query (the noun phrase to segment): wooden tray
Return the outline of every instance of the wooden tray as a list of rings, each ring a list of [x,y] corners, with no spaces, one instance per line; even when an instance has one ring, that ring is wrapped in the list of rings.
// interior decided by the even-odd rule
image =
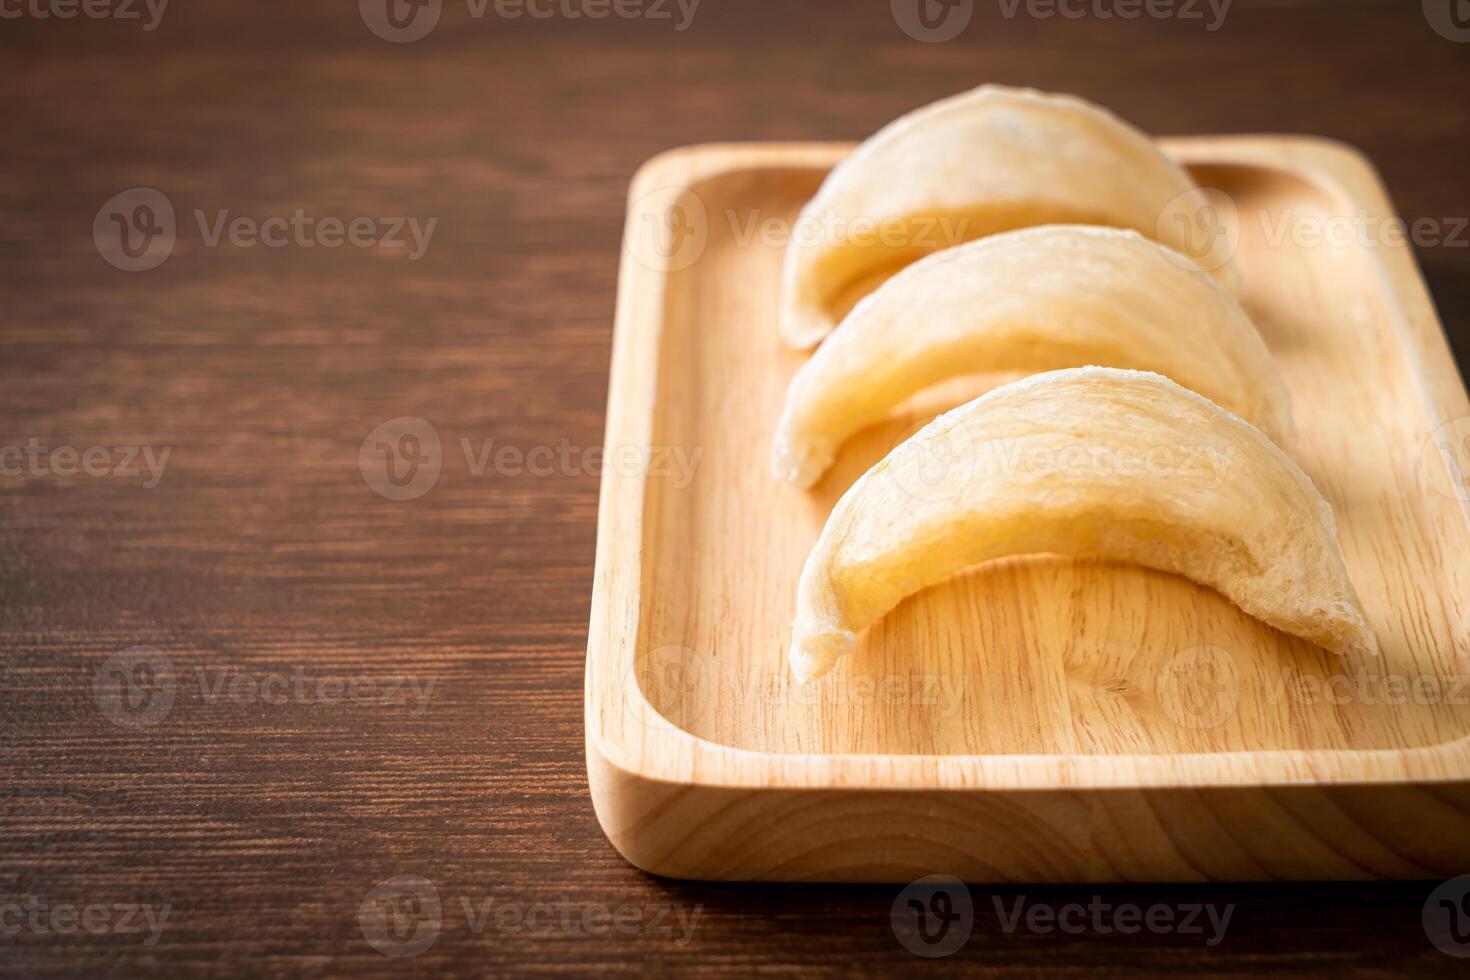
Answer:
[[[1290,382],[1301,436],[1292,453],[1336,508],[1347,564],[1383,646],[1383,657],[1345,661],[1257,623],[1210,590],[1148,570],[1039,558],[991,564],[912,598],[882,620],[834,673],[806,689],[793,684],[784,660],[798,571],[832,503],[857,476],[935,409],[932,402],[860,436],[813,493],[778,484],[768,473],[769,441],[788,380],[804,356],[781,346],[775,328],[782,231],[847,145],[733,145],[681,148],[650,161],[633,182],[621,273],[586,681],[587,758],[593,801],[608,838],[631,863],[662,875],[709,879],[903,881],[942,871],[974,882],[1437,877],[1470,869],[1470,513],[1433,436],[1464,434],[1470,408],[1424,285],[1401,237],[1364,245],[1342,227],[1360,213],[1367,229],[1394,213],[1369,163],[1342,145],[1300,137],[1167,140],[1164,146],[1235,203],[1245,301]],[[1334,244],[1313,244],[1310,229],[1326,230]],[[1006,379],[977,378],[974,391]]]

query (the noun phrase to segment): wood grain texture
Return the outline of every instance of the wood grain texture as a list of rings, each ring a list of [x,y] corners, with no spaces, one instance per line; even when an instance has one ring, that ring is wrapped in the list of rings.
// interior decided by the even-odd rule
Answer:
[[[911,107],[986,80],[1083,93],[1154,133],[1309,132],[1347,140],[1374,159],[1405,218],[1467,216],[1470,51],[1429,31],[1417,3],[1236,2],[1220,31],[1183,21],[1007,18],[983,2],[961,38],[923,45],[897,31],[886,3],[704,3],[686,32],[654,20],[474,20],[455,2],[425,40],[392,46],[370,35],[350,4],[171,3],[156,32],[114,21],[4,20],[0,48],[10,86],[0,118],[0,445],[174,446],[156,489],[127,476],[0,478],[0,900],[33,894],[54,903],[172,903],[162,941],[146,947],[137,934],[0,935],[0,969],[18,975],[433,973],[881,973],[916,967],[888,926],[893,887],[784,888],[672,884],[632,870],[602,838],[587,791],[581,701],[600,476],[583,460],[545,476],[471,471],[458,443],[586,448],[602,441],[616,272],[628,180],[643,161],[664,148],[702,141],[855,139]],[[978,889],[976,936],[936,973],[1452,972],[1458,965],[1427,943],[1419,919],[1429,885],[1001,889],[1003,899],[1238,902],[1227,941],[1209,949],[1190,936],[1009,933]],[[242,215],[438,216],[430,249],[415,263],[381,250],[205,247],[191,209]],[[692,943],[678,947],[667,934],[475,930],[458,900],[557,904],[705,907]],[[165,191],[188,229],[164,266],[126,274],[99,259],[90,228],[103,201],[138,184]],[[447,447],[439,484],[418,500],[389,502],[364,484],[357,452],[374,426],[405,414],[431,420]],[[382,956],[361,932],[358,908],[374,883],[408,873],[432,879],[448,911],[435,944],[407,962]],[[167,652],[178,676],[169,715],[149,728],[119,728],[100,712],[93,683],[106,658],[139,643]],[[435,682],[428,706],[204,696],[227,667],[258,681],[276,675]],[[1470,250],[1442,245],[1418,252],[1447,329],[1463,354],[1470,311]]]
[[[1340,144],[1289,138],[1196,138],[1163,143],[1229,199],[1243,296],[1293,391],[1297,431],[1291,451],[1335,509],[1342,548],[1380,649],[1339,657],[1259,623],[1207,588],[1143,568],[1021,558],[978,569],[909,598],[861,637],[857,651],[816,684],[797,685],[785,661],[798,574],[837,497],[909,432],[953,401],[922,400],[846,444],[833,471],[808,493],[776,482],[766,464],[785,385],[804,358],[759,329],[775,320],[781,243],[742,237],[752,218],[788,228],[814,185],[848,146],[700,146],[663,155],[642,169],[631,190],[607,441],[701,460],[689,473],[669,464],[605,478],[587,679],[588,750],[599,817],[621,850],[647,869],[688,878],[906,881],[941,870],[977,881],[1422,877],[1470,865],[1466,682],[1470,675],[1470,515],[1429,445],[1446,420],[1470,416],[1470,408],[1406,245],[1329,244],[1272,229],[1335,226],[1361,213],[1368,228],[1392,218],[1368,162]],[[1200,479],[1183,461],[1188,446],[1157,446],[1165,478]],[[654,237],[675,209],[694,226],[680,238]],[[944,397],[962,400],[1009,377],[980,376]],[[1227,811],[1246,847],[1222,843],[1213,828]]]

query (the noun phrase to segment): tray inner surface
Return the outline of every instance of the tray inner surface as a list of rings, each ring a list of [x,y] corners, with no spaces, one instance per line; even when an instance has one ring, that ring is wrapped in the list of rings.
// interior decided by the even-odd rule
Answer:
[[[709,238],[697,262],[667,276],[653,443],[699,454],[692,483],[654,473],[646,485],[638,680],[653,706],[671,722],[712,742],[772,753],[1028,754],[1182,753],[1299,748],[1392,749],[1449,742],[1470,730],[1466,627],[1443,596],[1468,594],[1444,556],[1470,550],[1461,504],[1425,481],[1423,451],[1432,429],[1394,306],[1369,250],[1358,245],[1302,247],[1290,235],[1273,242],[1283,216],[1304,223],[1353,214],[1356,205],[1285,170],[1222,163],[1194,168],[1201,183],[1225,190],[1238,207],[1239,263],[1248,284],[1243,299],[1287,377],[1300,432],[1292,453],[1336,509],[1345,557],[1383,648],[1383,656],[1344,660],[1263,626],[1211,591],[1167,574],[1041,556],[991,564],[909,599],[868,633],[853,656],[816,685],[794,686],[783,662],[797,575],[828,510],[854,478],[939,407],[932,396],[849,443],[836,469],[810,494],[775,482],[768,470],[769,441],[788,380],[804,357],[781,346],[776,334],[780,234],[820,182],[821,172],[805,168],[736,170],[696,186]],[[950,386],[947,395],[976,394],[1008,378],[983,376]]]

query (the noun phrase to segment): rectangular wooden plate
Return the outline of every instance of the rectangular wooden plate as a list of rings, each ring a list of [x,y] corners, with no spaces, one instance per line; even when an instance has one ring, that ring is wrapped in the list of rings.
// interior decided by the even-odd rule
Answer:
[[[1168,139],[1164,147],[1234,203],[1245,302],[1287,377],[1301,435],[1291,452],[1336,509],[1345,557],[1384,652],[1346,661],[1263,626],[1211,591],[1159,572],[1038,557],[988,565],[911,598],[869,631],[856,654],[815,685],[794,685],[784,661],[798,572],[833,502],[852,481],[940,404],[933,398],[849,443],[837,468],[810,493],[774,481],[768,470],[769,442],[788,380],[803,358],[776,338],[778,279],[785,230],[848,145],[712,145],[671,151],[646,164],[633,183],[620,279],[585,696],[589,780],[598,816],[612,843],[636,866],[664,875],[706,879],[904,881],[936,871],[975,881],[1247,880],[1435,877],[1470,871],[1470,510],[1435,436],[1470,435],[1470,405],[1408,245],[1383,228],[1394,212],[1370,164],[1342,145],[1297,137]],[[964,382],[973,393],[1006,379],[976,378]]]

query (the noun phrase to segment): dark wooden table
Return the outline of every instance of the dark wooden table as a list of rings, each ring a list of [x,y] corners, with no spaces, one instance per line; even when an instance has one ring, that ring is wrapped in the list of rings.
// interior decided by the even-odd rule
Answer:
[[[848,975],[926,968],[944,972],[1451,972],[1466,965],[1435,950],[1420,923],[1430,884],[975,889],[975,934],[958,954],[929,963],[905,952],[888,923],[896,888],[716,886],[655,880],[627,866],[603,839],[588,799],[583,758],[582,681],[599,479],[591,449],[601,440],[624,191],[636,165],[662,148],[697,141],[857,138],[913,106],[989,79],[1082,93],[1158,134],[1289,130],[1343,138],[1372,155],[1406,218],[1470,216],[1470,46],[1434,32],[1417,2],[1235,2],[1217,31],[1204,20],[1038,17],[984,0],[957,39],[921,44],[899,29],[886,0],[815,4],[704,1],[683,31],[680,12],[636,18],[505,17],[446,0],[438,26],[418,42],[378,39],[351,3],[174,2],[149,31],[150,16],[59,19],[67,0],[6,0],[0,35],[5,87],[0,177],[0,969],[15,975],[400,972]],[[1235,903],[1226,939],[1211,947],[1199,935],[1007,932],[992,896],[1055,907],[1100,895],[1107,903]],[[427,419],[441,439],[442,473],[427,494],[395,501],[368,485],[358,454],[375,426],[400,416]],[[161,264],[95,244],[121,241],[104,202],[133,187],[155,188],[175,211],[176,242]],[[1465,236],[1419,255],[1461,357],[1470,351],[1470,252]],[[165,216],[136,194],[113,206],[140,245]],[[392,219],[437,220],[422,255]],[[538,456],[475,462],[488,442]],[[358,219],[355,244],[323,218]]]

